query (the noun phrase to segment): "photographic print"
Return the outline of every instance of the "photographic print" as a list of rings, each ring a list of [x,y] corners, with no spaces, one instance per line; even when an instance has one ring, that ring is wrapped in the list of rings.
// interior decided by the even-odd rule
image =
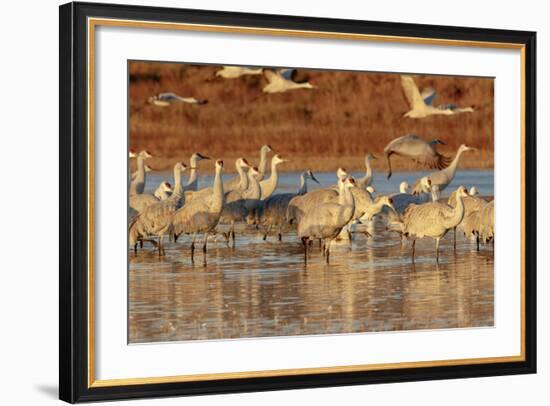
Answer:
[[[59,334],[60,398],[69,402],[289,389],[535,373],[536,369],[536,32],[286,16],[153,7],[71,3],[60,6],[60,223]]]
[[[162,342],[461,328],[490,327],[494,325],[494,78],[374,72],[317,70],[312,68],[207,65],[129,60],[128,65],[128,125],[129,131],[128,178],[128,331],[130,344]]]

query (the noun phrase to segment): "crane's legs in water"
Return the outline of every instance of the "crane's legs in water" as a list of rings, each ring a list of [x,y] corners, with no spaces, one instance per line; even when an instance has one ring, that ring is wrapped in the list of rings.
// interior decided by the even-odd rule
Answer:
[[[206,267],[207,265],[206,256],[207,248],[208,232],[206,232],[204,236],[203,247],[202,246],[203,256],[203,266]]]
[[[480,240],[479,236],[476,236],[476,241],[477,251],[481,250],[480,249]]]
[[[413,239],[412,248],[412,261],[414,264],[415,260],[415,249],[416,239]]]
[[[158,248],[159,252],[159,256],[163,256],[164,254],[163,238],[162,234],[160,237],[159,235]]]
[[[302,243],[304,247],[304,263],[307,264],[307,260],[308,248],[309,242],[307,237],[302,237]]]
[[[454,236],[453,241],[454,251],[456,251],[456,227],[454,227],[453,232]]]
[[[439,262],[439,240],[437,237],[436,242],[436,262]]]
[[[330,239],[326,245],[326,263],[329,264],[330,250],[331,241]]]
[[[267,237],[271,230],[271,225],[269,225],[265,230],[264,228],[264,233],[263,238],[264,242],[267,238]]]
[[[205,253],[206,255],[207,249],[207,243],[208,237],[208,233],[205,233],[203,244],[202,250],[204,255]]]
[[[191,261],[194,262],[194,252],[195,248],[196,232],[193,236],[191,244]]]

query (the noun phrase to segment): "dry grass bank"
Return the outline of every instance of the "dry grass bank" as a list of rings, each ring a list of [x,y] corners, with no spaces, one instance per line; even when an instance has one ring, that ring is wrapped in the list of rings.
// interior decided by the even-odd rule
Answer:
[[[363,156],[367,151],[381,156],[384,146],[392,139],[405,134],[414,133],[426,138],[438,138],[446,142],[440,149],[446,155],[452,156],[462,142],[477,147],[480,151],[465,154],[461,168],[489,168],[493,166],[494,125],[493,116],[493,79],[432,76],[414,76],[418,87],[433,86],[438,92],[437,104],[454,103],[461,106],[476,106],[476,112],[450,116],[434,116],[423,119],[402,118],[408,106],[400,84],[399,75],[307,70],[300,70],[299,74],[318,87],[312,90],[298,90],[280,94],[265,95],[260,91],[267,81],[261,75],[229,80],[215,79],[215,71],[220,67],[165,63],[131,62],[130,67],[130,147],[137,150],[148,149],[159,157],[150,163],[158,170],[168,169],[177,159],[187,161],[190,154],[195,151],[229,161],[238,156],[245,156],[256,162],[259,148],[262,144],[270,144],[274,149],[292,160],[281,170],[299,170],[307,167],[313,170],[335,170],[339,165],[354,170],[363,168]],[[209,103],[201,106],[178,104],[163,108],[146,104],[147,97],[163,91],[171,91],[182,95],[208,99]],[[418,169],[415,165],[404,159],[397,158],[392,161],[395,170]],[[387,164],[380,159],[374,163],[377,169],[384,170]]]

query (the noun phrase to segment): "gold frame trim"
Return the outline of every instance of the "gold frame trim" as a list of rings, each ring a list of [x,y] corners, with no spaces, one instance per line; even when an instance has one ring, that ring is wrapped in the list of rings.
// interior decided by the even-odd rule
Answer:
[[[88,388],[94,388],[133,385],[152,384],[251,378],[288,376],[397,369],[498,363],[526,361],[525,337],[526,332],[525,317],[525,221],[525,145],[526,130],[525,125],[525,45],[516,43],[508,43],[425,38],[315,31],[198,24],[173,23],[99,18],[88,18],[88,50],[88,209],[88,271],[87,275],[88,289]],[[391,363],[307,368],[201,374],[100,380],[95,380],[95,342],[94,331],[95,321],[94,312],[95,302],[94,253],[94,201],[95,179],[94,174],[95,152],[94,148],[95,142],[95,30],[96,26],[124,27],[242,34],[310,38],[351,40],[428,45],[490,48],[520,50],[521,110],[520,114],[521,152],[521,244],[520,297],[520,330],[521,347],[519,356],[511,356]]]

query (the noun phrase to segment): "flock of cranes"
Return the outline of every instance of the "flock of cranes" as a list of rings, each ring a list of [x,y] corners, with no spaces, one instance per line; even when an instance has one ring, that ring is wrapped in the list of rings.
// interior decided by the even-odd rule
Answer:
[[[216,77],[230,80],[252,75],[263,75],[268,83],[261,89],[265,94],[280,93],[300,89],[316,89],[315,85],[306,80],[297,80],[297,69],[293,68],[275,69],[232,66],[224,66],[215,73]],[[431,87],[420,90],[410,75],[401,75],[401,85],[410,108],[404,115],[404,117],[416,119],[424,118],[433,115],[452,115],[473,112],[474,107],[460,107],[453,104],[434,106],[433,103],[437,95],[436,91]],[[182,103],[202,105],[207,104],[209,100],[180,96],[172,92],[163,92],[148,98],[148,103],[158,107],[167,107],[173,104]],[[437,159],[436,156],[430,159]],[[441,166],[445,162],[440,162]]]
[[[212,185],[202,189],[198,189],[199,162],[211,158],[195,152],[189,160],[190,166],[180,161],[174,164],[174,185],[163,180],[154,194],[144,194],[147,170],[146,160],[152,156],[148,151],[130,152],[129,157],[136,160],[137,172],[129,176],[129,245],[135,251],[146,242],[152,243],[158,250],[159,255],[164,255],[165,238],[175,243],[183,234],[190,236],[191,259],[193,259],[197,237],[202,243],[202,251],[206,256],[208,237],[220,232],[220,224],[229,230],[223,233],[227,242],[235,245],[236,223],[243,223],[255,226],[263,235],[264,240],[274,232],[281,241],[284,233],[294,229],[303,247],[305,262],[311,254],[312,241],[318,240],[328,264],[332,242],[340,238],[349,238],[351,243],[353,226],[358,223],[368,224],[377,219],[385,220],[387,230],[400,234],[402,239],[412,239],[412,258],[414,262],[416,238],[432,237],[435,241],[435,258],[439,261],[439,242],[451,229],[455,235],[457,229],[479,244],[494,241],[494,203],[478,197],[474,186],[469,192],[463,185],[457,188],[446,202],[440,200],[440,194],[453,180],[462,154],[474,148],[462,144],[451,161],[435,150],[439,140],[427,141],[419,137],[407,135],[391,141],[383,151],[388,163],[392,154],[403,156],[436,171],[417,180],[412,189],[403,181],[398,192],[390,195],[377,195],[372,184],[372,161],[376,159],[371,153],[365,156],[365,177],[354,179],[343,167],[336,171],[336,184],[308,191],[308,181],[320,184],[311,170],[301,172],[299,188],[296,193],[276,193],[279,179],[278,166],[288,161],[279,154],[273,154],[268,177],[268,155],[274,150],[268,145],[261,146],[259,164],[253,167],[244,156],[235,161],[237,176],[223,182],[224,161],[214,161],[215,173]],[[236,75],[232,70],[222,70],[223,74]],[[182,174],[188,171],[189,175],[185,183]]]
[[[276,193],[279,179],[278,167],[288,160],[276,153],[271,159],[268,177],[268,155],[274,150],[268,145],[261,146],[258,166],[252,166],[244,156],[235,161],[236,176],[223,182],[224,161],[215,160],[215,174],[212,186],[198,190],[199,161],[211,159],[199,153],[192,154],[188,166],[182,162],[174,163],[173,185],[166,181],[161,182],[153,194],[144,194],[146,175],[151,169],[145,162],[152,156],[148,151],[130,152],[129,157],[136,160],[137,172],[129,175],[129,245],[135,250],[145,242],[154,244],[160,255],[164,254],[165,239],[176,243],[182,234],[191,236],[191,258],[193,258],[197,239],[202,237],[202,250],[206,255],[209,236],[218,232],[219,225],[226,225],[229,230],[223,233],[226,241],[235,244],[236,224],[246,223],[260,229],[264,240],[273,232],[281,240],[284,233],[294,228],[303,246],[306,262],[313,240],[319,240],[324,257],[329,262],[331,243],[338,238],[352,238],[351,231],[356,223],[371,223],[378,218],[384,219],[388,230],[397,232],[404,239],[412,239],[412,258],[414,262],[416,238],[430,237],[434,239],[436,259],[439,259],[439,242],[449,230],[453,230],[456,239],[457,228],[476,241],[490,242],[494,237],[493,215],[494,205],[476,196],[473,189],[469,192],[462,186],[455,190],[447,202],[441,202],[440,194],[453,180],[462,154],[474,148],[461,144],[453,160],[437,152],[437,145],[445,143],[437,139],[427,141],[415,135],[408,135],[392,140],[383,150],[388,166],[388,179],[392,176],[391,155],[409,158],[422,167],[432,168],[436,171],[417,180],[411,189],[407,183],[401,183],[399,192],[387,196],[374,194],[372,161],[377,158],[370,153],[365,156],[365,175],[359,178],[352,178],[343,167],[336,171],[336,184],[309,191],[308,181],[320,183],[309,169],[301,173],[299,187],[296,193]],[[297,81],[297,69],[274,69],[232,66],[224,66],[214,74],[218,78],[229,80],[251,75],[263,75],[268,82],[261,90],[266,94],[316,88],[306,80]],[[419,89],[410,75],[401,75],[401,86],[411,109],[403,117],[419,119],[432,115],[449,115],[472,112],[474,108],[451,105],[433,106],[437,94],[433,88]],[[170,91],[149,97],[148,103],[158,107],[166,107],[178,103],[205,105],[208,100],[180,96]],[[185,184],[182,178],[184,172],[190,173]]]

